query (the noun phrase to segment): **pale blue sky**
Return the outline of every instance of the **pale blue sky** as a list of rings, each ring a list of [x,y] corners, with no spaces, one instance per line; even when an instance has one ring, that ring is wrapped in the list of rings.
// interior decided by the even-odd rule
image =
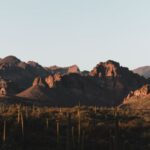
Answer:
[[[66,66],[73,64],[77,64],[82,69],[90,69],[99,62],[111,59],[118,61],[124,66],[130,67],[130,69],[145,65],[150,65],[150,0],[0,0],[0,57],[4,57],[8,55],[15,55],[25,61],[34,60],[45,66],[55,65]]]

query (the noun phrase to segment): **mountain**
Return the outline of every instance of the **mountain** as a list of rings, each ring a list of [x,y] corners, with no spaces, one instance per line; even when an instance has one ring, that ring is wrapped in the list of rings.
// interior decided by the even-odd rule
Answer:
[[[5,96],[6,95],[10,97],[15,96],[19,99],[25,99],[33,102],[33,103],[38,101],[42,104],[46,102],[51,105],[67,106],[71,106],[78,105],[79,101],[83,105],[88,105],[111,106],[116,106],[122,103],[124,98],[131,92],[139,88],[149,82],[145,78],[138,75],[134,73],[127,68],[122,66],[117,62],[110,60],[103,62],[98,63],[91,71],[80,72],[79,67],[75,65],[68,67],[59,67],[55,66],[51,67],[44,67],[34,61],[24,62],[14,56],[9,56],[0,60],[0,75],[1,79],[0,83],[2,83],[0,88],[0,92]],[[11,84],[16,86],[12,89],[13,93],[9,93],[11,87],[7,81],[7,80],[11,81]],[[2,92],[5,90],[7,92]]]
[[[0,75],[3,79],[4,78],[8,79],[15,83],[18,88],[19,89],[15,92],[17,93],[31,86],[32,82],[36,76],[47,76],[49,73],[41,66],[36,63],[31,62],[27,63],[23,62],[14,56],[10,56],[3,58],[0,62]]]
[[[138,68],[133,70],[133,72],[145,77],[146,78],[150,78],[150,66],[142,66],[144,67],[140,67]]]
[[[81,73],[72,73],[62,74],[60,73],[52,74],[46,77],[39,77],[34,79],[33,85],[26,90],[21,92],[16,96],[25,97],[29,99],[40,100],[46,100],[55,105],[71,106],[76,105],[80,102],[83,105],[88,105],[111,106],[115,106],[121,104],[123,99],[127,96],[130,91],[139,88],[147,82],[146,79],[132,72],[127,68],[121,67],[119,63],[109,60],[110,61],[100,63],[94,67],[92,71],[89,72],[86,76]]]

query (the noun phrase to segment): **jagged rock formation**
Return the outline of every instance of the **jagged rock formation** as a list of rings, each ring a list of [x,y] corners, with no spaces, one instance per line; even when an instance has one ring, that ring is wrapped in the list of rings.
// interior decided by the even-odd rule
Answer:
[[[28,99],[41,100],[45,100],[49,103],[55,105],[59,105],[70,106],[77,105],[79,102],[84,105],[114,106],[121,104],[123,100],[128,94],[129,92],[137,89],[146,83],[148,83],[146,79],[136,74],[124,67],[121,67],[119,63],[110,60],[106,62],[99,63],[91,72],[86,71],[85,74],[80,72],[79,68],[75,65],[71,67],[61,68],[55,66],[51,68],[45,68],[35,62],[31,61],[27,63],[23,62],[15,57],[11,56],[5,58],[0,61],[0,76],[7,78],[15,83],[19,86],[19,90],[16,91],[18,97],[24,97]]]
[[[53,88],[54,86],[55,79],[54,78],[52,75],[49,75],[49,76],[45,78],[45,81],[49,87],[49,88]]]
[[[130,92],[128,96],[124,99],[123,103],[120,107],[124,108],[139,109],[150,109],[150,85],[148,84],[147,84],[143,86],[137,90],[133,91]]]
[[[49,100],[49,89],[47,84],[44,78],[40,77],[36,77],[33,82],[31,87],[22,92],[16,95],[19,97],[25,98],[33,100],[43,100],[41,101]]]
[[[36,87],[35,86],[47,87],[47,84],[44,79],[40,77],[36,77],[33,82],[32,86]]]
[[[126,98],[125,97],[124,103],[129,102],[131,98],[142,98],[148,95],[149,93],[150,95],[150,85],[148,84],[145,85],[141,87],[141,88],[134,91],[131,91]]]
[[[128,70],[128,68],[122,67],[121,68],[120,64],[111,60],[108,61],[99,63],[92,71],[91,71],[89,75],[93,77],[96,77],[101,79],[102,81],[101,86],[106,89],[113,92],[113,94],[120,98],[121,99],[126,95],[132,90],[134,90],[138,88],[143,85],[146,81],[145,79],[136,74],[135,74]]]
[[[6,96],[8,91],[7,90],[8,85],[6,80],[2,79],[0,79],[0,95],[4,96],[5,94]]]
[[[145,77],[146,78],[150,78],[150,66],[143,66],[145,67],[140,67],[136,69],[133,70],[133,72]]]
[[[118,63],[110,60],[106,62],[102,62],[97,65],[90,73],[91,76],[104,77],[116,77],[120,75],[120,71],[119,68],[120,70],[119,66],[120,67],[119,63]]]

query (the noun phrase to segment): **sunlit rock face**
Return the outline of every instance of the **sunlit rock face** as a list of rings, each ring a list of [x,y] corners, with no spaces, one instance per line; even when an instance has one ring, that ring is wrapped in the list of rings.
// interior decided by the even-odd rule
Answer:
[[[106,77],[115,77],[119,76],[120,72],[119,67],[120,67],[119,63],[109,60],[110,61],[104,62],[100,62],[90,73],[91,76]]]
[[[8,85],[6,80],[2,79],[0,79],[0,95],[7,95],[7,89]]]
[[[36,86],[47,87],[47,85],[44,79],[40,77],[36,77],[33,82],[32,86]]]
[[[49,87],[49,88],[53,88],[54,86],[54,77],[51,75],[49,75],[49,76],[45,78],[45,81]]]
[[[124,104],[125,103],[129,101],[130,101],[130,99],[134,97],[135,98],[141,98],[146,96],[150,94],[150,85],[148,84],[145,85],[138,89],[134,91],[131,91],[128,95],[124,100]]]

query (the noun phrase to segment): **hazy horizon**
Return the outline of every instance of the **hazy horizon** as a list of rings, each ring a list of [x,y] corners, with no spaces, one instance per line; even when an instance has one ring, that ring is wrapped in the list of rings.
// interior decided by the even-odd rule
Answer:
[[[138,0],[127,1],[113,0],[103,1],[95,0],[72,1],[68,0],[60,1],[43,0],[42,2],[39,0],[27,0],[25,1],[13,0],[0,1],[0,54],[0,58],[10,55],[14,55],[23,61],[27,61],[32,60],[37,62],[44,66],[50,66],[54,65],[61,66],[68,66],[76,64],[83,70],[91,70],[95,65],[101,61],[113,60],[119,62],[123,66],[133,69],[138,67],[150,65],[149,57],[150,51],[150,43],[149,45],[150,37],[150,2],[147,0],[142,1]]]

